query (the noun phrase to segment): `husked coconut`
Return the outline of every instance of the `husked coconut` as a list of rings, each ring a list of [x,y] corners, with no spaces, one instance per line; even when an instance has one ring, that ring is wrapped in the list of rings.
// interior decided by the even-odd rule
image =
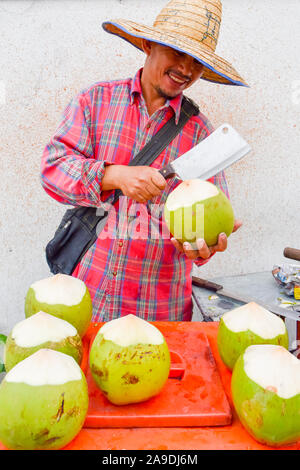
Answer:
[[[40,280],[32,284],[28,290],[25,302],[25,315],[28,317],[40,311],[43,311],[69,322],[76,328],[81,337],[86,333],[92,317],[92,304],[90,294],[84,282],[77,278],[63,274],[56,274],[55,276]]]
[[[10,449],[32,450],[37,449],[60,449],[69,443],[81,429],[88,409],[88,392],[86,379],[78,364],[72,357],[57,351],[46,349],[41,349],[20,362],[7,373],[0,386],[0,439],[3,444]]]
[[[277,446],[291,444],[300,439],[300,361],[283,346],[269,345],[250,345],[237,361],[234,367],[231,386],[233,402],[238,415],[242,423],[249,433],[260,442],[272,446]]]
[[[280,317],[270,312],[255,302],[251,302],[225,313],[221,318],[219,325],[217,342],[220,355],[223,361],[229,369],[233,369],[234,365],[240,354],[244,352],[247,347],[253,344],[270,344],[281,345],[287,349],[289,342],[287,330],[283,321]]]
[[[90,353],[90,369],[96,384],[113,404],[120,405],[144,401],[158,394],[166,383],[169,374],[170,364],[170,356],[167,344],[163,335],[155,326],[140,318],[133,315],[128,315],[106,323],[99,330],[93,342]]]
[[[170,233],[178,240],[182,243],[186,241],[194,245],[197,239],[201,238],[205,240],[208,246],[216,245],[220,233],[226,233],[227,237],[231,234],[234,226],[234,215],[232,207],[226,195],[216,186],[210,182],[197,179],[191,180],[187,180],[178,185],[169,195],[166,201],[164,209],[164,217]]]
[[[75,327],[66,321],[53,316],[44,312],[39,312],[16,324],[7,338],[4,357],[5,368],[7,372],[18,363],[35,352],[40,349],[53,349],[72,356],[80,365],[83,352],[83,348],[81,339]]]

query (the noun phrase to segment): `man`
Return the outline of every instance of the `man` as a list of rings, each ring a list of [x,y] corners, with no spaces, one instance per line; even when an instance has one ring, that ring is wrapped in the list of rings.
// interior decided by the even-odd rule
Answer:
[[[115,189],[121,189],[126,203],[118,202],[115,207],[121,226],[125,219],[130,222],[134,234],[138,235],[137,203],[146,228],[154,218],[160,228],[164,225],[161,212],[152,208],[162,208],[168,195],[180,182],[177,177],[166,181],[157,170],[187,151],[210,134],[213,128],[203,113],[192,117],[178,135],[150,166],[129,167],[128,163],[174,113],[178,123],[183,92],[201,78],[223,84],[248,86],[230,64],[214,54],[221,18],[221,4],[219,0],[172,0],[158,16],[152,29],[129,21],[119,20],[103,23],[104,29],[125,39],[146,53],[145,66],[131,79],[97,83],[80,93],[67,107],[62,121],[46,148],[42,160],[42,184],[47,193],[63,204],[100,207],[106,202],[112,202]],[[106,321],[131,313],[150,321],[161,320],[188,321],[192,315],[191,286],[191,274],[193,263],[199,266],[207,262],[215,253],[224,251],[227,247],[227,236],[220,233],[217,245],[209,248],[203,240],[197,240],[197,250],[170,237],[152,237],[148,233],[145,237],[100,236],[79,262],[72,275],[83,280],[89,289],[93,303],[93,321]],[[225,176],[222,172],[210,180],[228,194]],[[236,220],[234,231],[242,224]]]

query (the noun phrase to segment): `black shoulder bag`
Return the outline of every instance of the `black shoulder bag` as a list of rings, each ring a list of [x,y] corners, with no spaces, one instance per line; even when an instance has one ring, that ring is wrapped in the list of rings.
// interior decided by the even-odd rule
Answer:
[[[98,237],[98,232],[97,227],[100,221],[103,229],[108,216],[107,210],[102,212],[96,207],[85,207],[81,206],[66,210],[59,226],[56,231],[53,238],[48,243],[46,247],[46,259],[51,271],[53,274],[62,273],[71,275],[75,268],[89,248],[94,244]],[[135,166],[150,165],[175,137],[181,130],[192,115],[196,115],[200,112],[198,107],[190,98],[183,97],[180,116],[177,126],[175,122],[175,114],[171,118],[137,155],[129,162],[129,166]],[[122,193],[120,189],[116,190],[112,204],[116,203]]]

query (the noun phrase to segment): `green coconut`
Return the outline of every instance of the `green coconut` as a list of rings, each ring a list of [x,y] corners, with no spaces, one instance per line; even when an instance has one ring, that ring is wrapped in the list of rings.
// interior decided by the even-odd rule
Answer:
[[[72,356],[79,365],[81,362],[83,351],[83,347],[81,339],[75,327],[66,321],[44,312],[39,312],[16,324],[7,338],[4,357],[5,369],[8,371],[13,368],[16,364],[40,349],[53,349]]]
[[[5,346],[7,338],[7,336],[2,334],[0,334],[0,373],[4,372],[5,371],[4,358],[5,350]]]
[[[229,237],[233,230],[234,224],[234,215],[232,207],[226,195],[216,186],[209,182],[198,179],[187,180],[178,185],[169,195],[166,201],[164,209],[164,218],[170,232],[174,237],[182,243],[186,241],[194,245],[197,239],[201,238],[205,240],[208,246],[215,245],[218,241],[218,237],[220,233],[224,233]]]
[[[221,318],[219,325],[217,341],[219,353],[223,361],[230,370],[232,370],[237,359],[245,350],[249,346],[255,344],[269,344],[280,345],[288,349],[289,342],[288,333],[283,320],[279,317],[254,302],[249,303],[225,313]]]
[[[80,367],[72,357],[57,351],[45,349],[41,349],[20,362],[6,374],[0,386],[0,440],[7,448],[15,450],[54,449],[59,449],[67,445],[77,434],[83,425],[88,407],[88,391],[86,379]]]
[[[105,395],[109,401],[116,405],[142,402],[160,393],[168,378],[170,367],[170,356],[168,346],[163,335],[155,326],[140,318],[133,315],[128,315],[106,323],[99,330],[92,344],[89,360],[91,372],[96,384]]]
[[[37,281],[31,285],[27,293],[25,303],[25,316],[28,317],[40,311],[43,311],[69,322],[76,328],[81,337],[85,334],[89,326],[92,316],[92,303],[89,291],[84,282],[77,278],[63,274],[57,274],[51,277]]]
[[[300,440],[300,361],[292,354],[282,346],[270,345],[252,345],[240,356],[234,367],[231,386],[233,403],[240,420],[244,427],[257,441],[270,446],[279,446],[291,444]]]

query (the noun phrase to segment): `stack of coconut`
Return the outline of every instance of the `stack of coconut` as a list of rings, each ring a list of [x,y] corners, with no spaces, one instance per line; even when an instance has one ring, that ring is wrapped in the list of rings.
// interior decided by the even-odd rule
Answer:
[[[228,368],[232,371],[231,386],[233,404],[239,418],[246,429],[258,442],[273,446],[280,446],[293,443],[300,439],[300,361],[288,349],[289,342],[287,330],[282,319],[255,303],[252,302],[224,314],[220,321],[218,333],[218,347],[221,358]]]
[[[35,282],[28,290],[25,303],[25,313],[26,319],[16,324],[6,339],[3,358],[6,374],[0,386],[0,439],[9,449],[60,449],[72,440],[82,427],[88,408],[88,392],[86,379],[80,367],[83,353],[82,337],[88,328],[92,315],[92,304],[89,292],[84,283],[79,279],[61,274]]]
[[[67,445],[77,434],[83,426],[89,403],[86,378],[80,366],[83,354],[82,338],[88,329],[92,316],[92,304],[89,292],[84,282],[71,276],[59,274],[32,284],[27,293],[25,304],[25,313],[26,319],[16,324],[6,339],[3,358],[6,374],[0,386],[0,439],[4,445],[11,449],[59,449]],[[120,405],[144,401],[160,392],[168,378],[170,366],[170,356],[168,346],[161,332],[151,324],[133,315],[129,315],[106,323],[99,330],[92,344],[89,360],[91,372],[98,387],[113,404]]]

